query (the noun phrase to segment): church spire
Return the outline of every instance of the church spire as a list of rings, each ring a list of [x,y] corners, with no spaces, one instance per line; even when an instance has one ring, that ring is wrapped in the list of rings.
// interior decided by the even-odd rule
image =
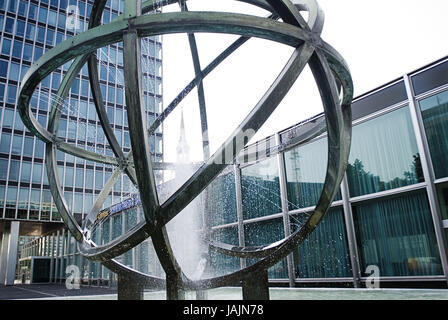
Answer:
[[[176,150],[177,152],[177,161],[180,163],[188,163],[189,161],[189,147],[186,139],[185,130],[184,118],[183,111],[183,107],[181,110],[180,136]]]

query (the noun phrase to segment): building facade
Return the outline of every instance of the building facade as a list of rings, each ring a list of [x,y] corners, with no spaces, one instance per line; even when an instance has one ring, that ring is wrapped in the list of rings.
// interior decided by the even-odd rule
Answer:
[[[0,228],[1,240],[0,283],[12,284],[16,267],[13,247],[27,237],[39,237],[63,226],[61,218],[52,200],[45,167],[45,144],[35,137],[24,127],[16,107],[21,80],[34,61],[59,43],[87,29],[93,1],[87,0],[0,0],[0,199]],[[84,66],[74,82],[68,97],[65,101],[58,101],[57,89],[71,61],[48,76],[37,88],[31,100],[31,110],[40,124],[46,127],[52,105],[57,105],[63,111],[57,135],[69,143],[105,155],[113,154],[99,122],[90,88],[87,65]],[[58,152],[58,169],[66,201],[79,220],[88,211],[113,171],[110,167]],[[118,141],[124,152],[130,152],[130,142],[126,111],[124,105],[125,98],[124,87],[122,42],[102,48],[96,52],[101,90],[108,117]],[[147,121],[151,123],[162,109],[162,54],[161,37],[142,38],[143,93],[147,110]],[[103,206],[108,207],[129,197],[132,192],[131,183],[124,174],[115,185]],[[108,23],[119,16],[124,6],[124,0],[109,0],[102,16],[102,24]],[[162,129],[149,138],[155,161],[161,161],[163,156]]]
[[[371,276],[379,277],[381,287],[447,287],[448,272],[447,253],[448,210],[448,130],[448,56],[356,98],[352,105],[353,130],[351,151],[346,175],[330,209],[316,229],[290,256],[269,269],[269,281],[274,285],[305,286],[337,286],[362,287],[372,281]],[[280,240],[296,230],[312,212],[320,194],[325,176],[327,159],[327,143],[325,133],[301,145],[293,142],[311,127],[324,119],[322,114],[312,118],[247,147],[242,156],[210,184],[207,196],[213,239],[237,246],[266,245]],[[92,266],[75,252],[74,241],[68,234],[55,233],[26,243],[24,256],[46,255],[52,258],[61,277],[53,276],[51,281],[64,280],[61,265],[78,264],[85,270],[83,281],[93,283],[110,282],[111,274],[95,272],[96,277],[88,276]],[[127,207],[99,222],[96,241],[110,241],[130,228],[143,218],[138,206]],[[150,241],[146,241],[119,258],[125,264],[148,274],[164,276]],[[216,276],[229,273],[255,262],[250,259],[234,258],[210,251],[210,273]],[[278,145],[289,145],[284,151],[270,155],[266,150],[275,150]]]
[[[447,286],[448,273],[446,241],[448,226],[447,202],[448,118],[448,58],[444,58],[354,99],[352,106],[353,129],[351,150],[346,175],[331,208],[317,228],[298,248],[292,255],[269,270],[270,282],[294,286],[330,284],[359,287],[372,280],[371,276],[379,276],[382,286]],[[307,143],[292,148],[275,156],[250,163],[240,162],[228,176],[222,176],[212,202],[215,239],[235,245],[266,245],[282,239],[300,226],[317,203],[325,177],[327,158],[327,143],[325,134]],[[267,138],[260,143],[271,145],[286,144],[305,131],[306,127],[319,119],[322,115]],[[238,269],[250,262],[216,254],[215,264],[224,266],[223,273]]]

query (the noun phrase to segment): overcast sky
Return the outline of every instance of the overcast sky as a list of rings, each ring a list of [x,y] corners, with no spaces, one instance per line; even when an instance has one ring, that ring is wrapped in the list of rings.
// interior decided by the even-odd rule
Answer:
[[[322,38],[336,49],[347,61],[353,78],[356,97],[448,54],[447,28],[448,0],[377,0],[373,1],[345,0],[319,0],[319,4],[325,13],[325,22]],[[251,39],[210,74],[204,81],[205,96],[207,105],[209,132],[212,153],[232,132],[251,110],[269,87],[283,67],[293,51],[292,48],[265,40]],[[321,101],[313,79],[307,67],[274,113],[251,141],[256,141],[297,123],[322,111]],[[164,108],[195,77],[186,34],[163,36],[163,84]],[[202,161],[202,156],[197,94],[195,89],[181,104],[184,114],[187,139],[190,146],[190,157],[192,161]],[[196,34],[202,69],[231,43],[238,36],[215,34]],[[265,16],[266,11],[232,0],[189,0],[189,11],[206,10],[229,11]],[[165,161],[176,161],[176,147],[179,136],[180,106],[164,124],[164,147]],[[178,6],[171,6],[164,11],[178,11]]]

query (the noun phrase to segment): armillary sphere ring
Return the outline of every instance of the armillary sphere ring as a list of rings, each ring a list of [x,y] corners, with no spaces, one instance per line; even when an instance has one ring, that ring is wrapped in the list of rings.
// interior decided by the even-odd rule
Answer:
[[[211,12],[189,12],[185,0],[149,0],[142,3],[137,0],[126,0],[124,13],[107,25],[99,25],[107,0],[95,0],[89,23],[89,30],[66,40],[47,52],[33,64],[23,79],[18,102],[18,109],[25,125],[33,134],[46,143],[46,166],[52,196],[64,222],[76,240],[81,254],[93,261],[99,261],[113,272],[119,273],[143,284],[159,287],[169,286],[187,290],[209,289],[234,284],[274,265],[286,257],[313,231],[329,208],[342,180],[347,164],[351,138],[351,104],[353,97],[353,85],[348,66],[338,52],[320,38],[323,25],[323,14],[314,0],[239,0],[267,10],[272,14],[267,18],[235,13]],[[235,257],[261,259],[252,265],[226,275],[207,279],[191,280],[182,271],[173,254],[164,226],[206,188],[227,166],[218,160],[230,149],[234,159],[244,146],[233,148],[237,133],[258,130],[272,113],[292,86],[308,63],[320,91],[326,118],[326,129],[328,137],[328,157],[327,170],[322,192],[314,211],[300,228],[282,240],[267,246],[253,247],[238,247],[210,241],[211,248]],[[146,125],[141,92],[140,37],[186,32],[194,41],[194,32],[225,33],[242,36],[202,71],[195,60],[196,76],[182,93],[183,96],[195,87],[202,86],[202,79],[249,38],[254,37],[278,42],[293,47],[295,50],[283,69],[265,94],[234,132],[212,156],[208,156],[208,141],[203,142],[206,161],[168,200],[161,204],[158,199],[153,169],[163,169],[163,164],[152,162],[147,135],[156,129],[179,103],[181,94],[162,112],[149,129]],[[84,64],[88,62],[90,83],[98,116],[114,156],[108,156],[85,150],[66,142],[57,136],[61,111],[56,101],[52,107],[48,125],[45,129],[34,117],[29,106],[32,95],[39,83],[52,72],[74,59],[62,81],[57,93],[59,101],[64,101],[76,76]],[[57,170],[56,150],[89,160],[117,167],[81,226],[77,223],[64,197]],[[124,154],[108,120],[99,85],[96,49],[123,41],[123,46],[126,104],[132,150],[132,154]],[[122,172],[128,175],[131,181],[138,186],[145,219],[126,233],[104,245],[95,244],[90,238],[91,226],[107,195]],[[159,261],[166,272],[166,280],[139,272],[120,263],[114,259],[140,243],[151,236]],[[181,12],[145,14],[155,9],[178,2],[181,6]],[[320,127],[304,137],[304,141],[321,134],[324,129]],[[198,58],[195,42],[190,41],[193,57]],[[201,125],[206,128],[205,110],[201,110]],[[308,11],[308,22],[302,16],[300,11]]]

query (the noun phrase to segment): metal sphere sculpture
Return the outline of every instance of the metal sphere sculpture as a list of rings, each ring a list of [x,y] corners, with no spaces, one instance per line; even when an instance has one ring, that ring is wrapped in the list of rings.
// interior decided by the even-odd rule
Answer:
[[[99,24],[107,0],[95,0],[91,14],[88,30],[65,41],[49,51],[33,64],[23,79],[18,104],[19,112],[26,127],[46,144],[46,166],[51,190],[56,206],[69,230],[77,241],[81,254],[93,261],[99,261],[112,271],[141,284],[166,287],[168,298],[179,298],[181,290],[200,290],[235,284],[268,269],[291,253],[317,226],[328,209],[340,185],[347,165],[351,136],[351,105],[353,94],[351,75],[343,57],[320,37],[323,26],[323,13],[314,0],[238,0],[264,9],[272,13],[266,18],[241,14],[217,12],[188,12],[185,0],[142,1],[126,0],[124,13],[106,25]],[[220,164],[219,158],[231,149],[234,159],[244,146],[233,147],[238,133],[250,129],[255,133],[269,117],[292,86],[308,63],[318,86],[323,103],[328,139],[328,160],[326,176],[321,195],[314,211],[300,228],[284,239],[268,246],[254,247],[236,247],[210,241],[210,247],[228,255],[243,258],[259,258],[256,263],[228,275],[193,281],[184,275],[172,251],[164,226],[202,192],[225,168],[227,164]],[[234,132],[213,155],[209,156],[207,137],[203,140],[205,162],[166,202],[159,203],[153,169],[163,169],[163,164],[152,162],[148,138],[186,95],[195,87],[202,91],[202,80],[221,62],[251,37],[255,37],[279,42],[295,49],[289,60],[270,88]],[[60,99],[66,99],[75,77],[87,62],[92,93],[100,122],[114,155],[108,156],[85,150],[56,136],[62,112],[55,103],[52,107],[47,128],[42,127],[33,115],[29,106],[32,95],[39,83],[49,74],[70,60],[74,60],[62,81],[57,94]],[[142,97],[141,55],[140,38],[171,33],[188,33],[195,66],[196,76],[148,129],[145,122],[145,110]],[[78,224],[64,197],[57,170],[56,150],[92,161],[111,165],[116,168],[82,225]],[[96,49],[123,41],[124,71],[126,102],[132,152],[125,154],[118,143],[108,119],[99,84]],[[94,243],[90,237],[91,226],[120,173],[125,173],[139,189],[145,219],[126,233],[106,244]],[[123,265],[114,259],[137,245],[151,236],[158,257],[166,275],[166,279],[146,275]],[[194,35],[198,32],[227,33],[241,36],[206,68],[201,71]],[[178,2],[182,8],[181,12],[145,14],[155,9]],[[202,130],[207,131],[207,125],[203,95],[199,94]],[[303,142],[322,132],[321,128],[302,137]],[[308,11],[308,21],[302,17],[301,11]]]

